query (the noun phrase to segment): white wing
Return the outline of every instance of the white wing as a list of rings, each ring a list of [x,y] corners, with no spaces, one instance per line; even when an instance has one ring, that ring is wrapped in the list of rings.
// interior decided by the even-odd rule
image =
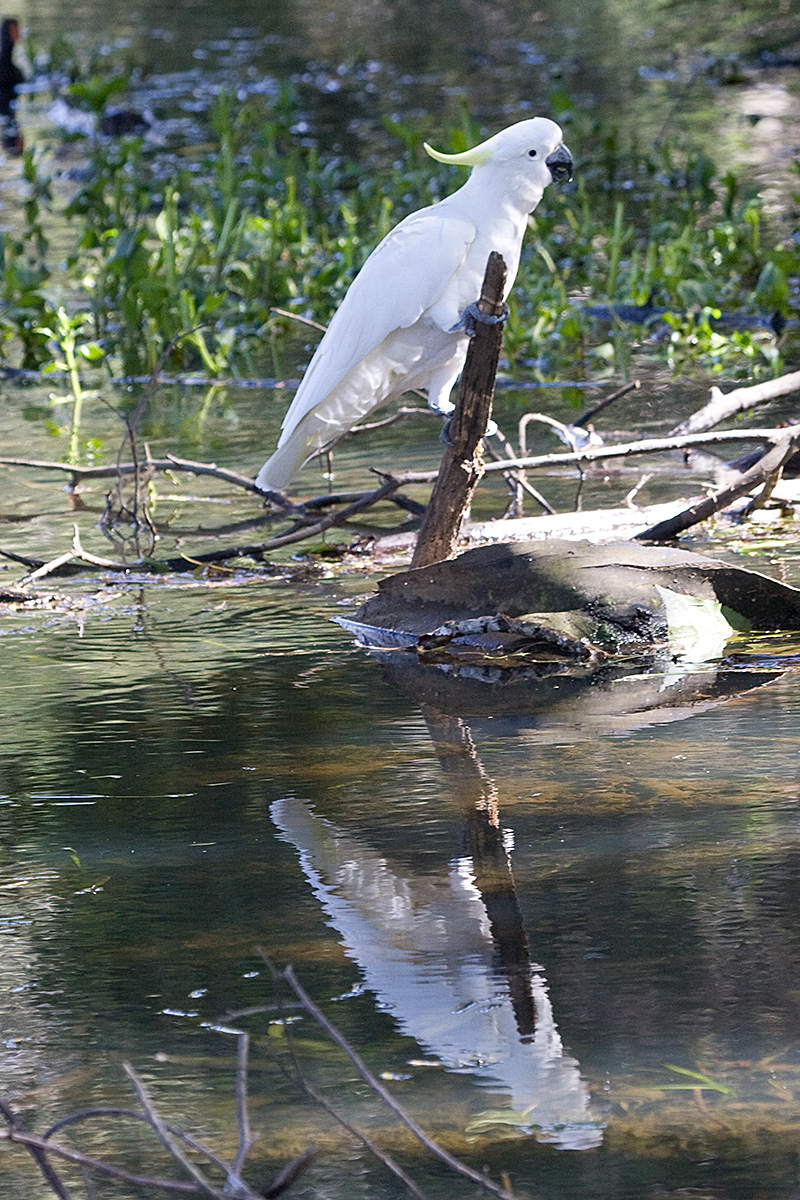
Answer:
[[[448,210],[447,201],[413,213],[397,225],[372,253],[351,285],[329,326],[306,372],[283,422],[280,445],[284,443],[298,423],[335,389],[348,372],[395,330],[412,326],[426,310],[435,305],[464,261],[477,233],[475,225],[468,217]]]

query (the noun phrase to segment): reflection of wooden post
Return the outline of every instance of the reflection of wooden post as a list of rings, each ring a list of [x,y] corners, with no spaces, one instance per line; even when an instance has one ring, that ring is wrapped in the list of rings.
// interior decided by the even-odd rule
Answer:
[[[502,340],[502,323],[486,324],[478,320],[470,342],[453,413],[448,426],[449,440],[417,540],[411,567],[424,567],[452,556],[463,519],[475,488],[483,475],[481,447],[490,415],[496,374]],[[478,307],[488,317],[502,317],[506,267],[501,255],[492,251],[488,261]]]
[[[509,858],[500,826],[496,790],[483,768],[468,725],[460,718],[446,715],[424,705],[422,709],[438,757],[464,822],[465,850],[472,860],[475,885],[482,897],[500,965],[506,977],[518,1032],[523,1041],[532,1039],[535,1033],[537,1012],[532,989],[530,952],[517,897]]]

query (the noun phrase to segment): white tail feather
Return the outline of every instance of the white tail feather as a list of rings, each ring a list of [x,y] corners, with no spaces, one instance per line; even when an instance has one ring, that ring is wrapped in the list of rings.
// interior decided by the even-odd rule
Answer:
[[[313,449],[309,444],[309,430],[301,424],[271,456],[261,469],[256,477],[256,486],[265,491],[285,491]]]

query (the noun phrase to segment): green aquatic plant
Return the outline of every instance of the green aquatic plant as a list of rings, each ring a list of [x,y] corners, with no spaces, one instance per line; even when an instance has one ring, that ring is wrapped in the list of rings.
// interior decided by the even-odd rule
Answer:
[[[94,74],[85,80],[74,82],[66,89],[69,95],[84,105],[91,112],[98,116],[103,114],[110,99],[126,92],[129,87],[129,80],[126,75],[116,74],[109,77],[99,74]]]
[[[3,262],[1,328],[6,357],[17,352],[25,365],[38,365],[46,351],[34,329],[47,326],[57,305],[46,298],[56,282],[78,310],[88,310],[110,371],[132,375],[150,371],[169,347],[168,366],[217,374],[243,371],[286,327],[271,311],[281,307],[326,324],[369,252],[398,219],[452,191],[464,177],[455,167],[434,168],[419,150],[432,125],[418,116],[385,122],[385,148],[369,147],[360,158],[321,152],[298,134],[301,112],[296,85],[287,81],[272,95],[251,96],[242,103],[223,93],[210,106],[204,143],[177,158],[137,137],[86,140],[83,176],[66,203],[56,198],[38,160],[26,157],[26,235]],[[800,253],[793,214],[766,213],[758,188],[744,176],[719,170],[708,154],[676,143],[628,145],[613,128],[599,128],[566,93],[554,92],[550,102],[579,154],[575,183],[567,190],[549,192],[531,220],[504,340],[509,368],[546,376],[628,370],[635,353],[659,358],[680,373],[699,367],[745,376],[780,372],[784,350],[797,337],[792,326],[780,332],[800,289]],[[131,67],[114,56],[82,55],[60,44],[52,59],[72,80],[73,93],[98,112],[129,80]],[[456,127],[437,131],[437,144],[458,151],[483,136],[464,106]],[[50,250],[44,218],[68,221],[66,274]]]
[[[51,398],[52,405],[68,404],[72,405],[68,457],[67,462],[78,465],[81,457],[80,436],[84,402],[88,394],[84,388],[81,377],[81,366],[87,363],[95,364],[104,357],[103,349],[94,341],[79,340],[79,334],[89,320],[88,314],[80,313],[71,317],[62,306],[57,309],[52,327],[40,327],[36,331],[56,345],[57,353],[45,368],[45,372],[62,372],[67,374],[71,392],[67,395],[56,395]]]
[[[663,1064],[669,1070],[688,1078],[691,1082],[656,1085],[660,1091],[684,1090],[709,1090],[732,1096],[736,1095],[735,1090],[701,1072],[668,1063]]]

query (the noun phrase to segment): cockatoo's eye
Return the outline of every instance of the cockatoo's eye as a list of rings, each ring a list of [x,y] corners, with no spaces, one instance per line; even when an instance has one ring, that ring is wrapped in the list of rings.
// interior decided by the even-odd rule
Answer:
[[[528,151],[528,153],[529,157],[534,158],[537,156],[537,152],[534,148]]]

